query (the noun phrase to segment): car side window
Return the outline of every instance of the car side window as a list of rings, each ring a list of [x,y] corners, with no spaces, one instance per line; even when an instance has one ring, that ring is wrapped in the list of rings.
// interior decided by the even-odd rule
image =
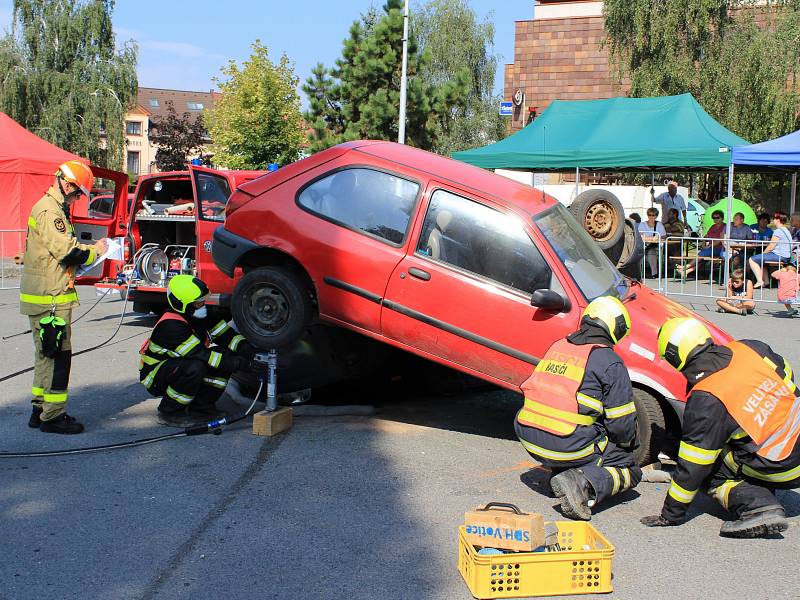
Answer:
[[[231,190],[228,181],[224,176],[216,175],[204,172],[195,172],[195,183],[197,191],[201,218],[205,220],[219,221],[220,222],[224,221],[224,214],[227,202],[231,194]]]
[[[402,243],[409,225],[419,189],[419,184],[384,172],[363,168],[353,168],[337,171],[316,181],[302,191],[298,198],[298,203],[309,210],[346,226],[377,236],[395,244]]]
[[[529,294],[538,289],[550,288],[552,272],[548,264],[525,231],[522,223],[518,217],[505,214],[487,206],[443,190],[438,190],[433,193],[425,218],[417,249],[417,253],[493,280],[499,283]]]

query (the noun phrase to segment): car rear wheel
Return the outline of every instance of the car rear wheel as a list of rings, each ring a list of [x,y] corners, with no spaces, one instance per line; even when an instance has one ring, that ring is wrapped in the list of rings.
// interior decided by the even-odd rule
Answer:
[[[643,466],[657,462],[659,453],[663,449],[665,441],[665,417],[661,406],[656,398],[646,391],[634,387],[634,401],[637,413],[637,426],[639,434],[639,447],[634,453],[634,457],[638,465]]]
[[[312,319],[313,308],[307,285],[302,277],[289,269],[281,267],[262,267],[246,273],[236,286],[231,303],[231,309],[234,320],[242,334],[252,343],[262,349],[280,348],[296,342]]]
[[[606,190],[590,189],[579,194],[570,205],[569,209],[577,221],[599,245],[602,250],[608,250],[612,248],[619,242],[623,235],[624,223],[625,216],[621,203],[614,194]]]

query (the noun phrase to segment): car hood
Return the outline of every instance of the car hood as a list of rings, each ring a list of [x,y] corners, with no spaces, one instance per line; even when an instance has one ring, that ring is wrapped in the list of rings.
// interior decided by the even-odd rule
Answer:
[[[641,285],[633,285],[628,299],[635,293],[635,298],[624,301],[631,318],[631,332],[616,346],[631,373],[631,377],[634,382],[652,387],[665,396],[681,400],[685,400],[686,380],[681,374],[658,355],[657,346],[657,337],[659,329],[667,320],[677,317],[692,317],[697,319],[709,329],[715,343],[724,344],[732,340],[731,336],[721,329],[682,305]]]

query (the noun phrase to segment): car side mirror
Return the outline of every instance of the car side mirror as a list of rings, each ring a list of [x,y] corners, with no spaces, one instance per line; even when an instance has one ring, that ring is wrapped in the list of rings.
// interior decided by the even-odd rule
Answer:
[[[531,305],[544,310],[558,312],[567,312],[570,308],[570,304],[567,298],[558,292],[550,289],[539,289],[534,291],[532,296]]]

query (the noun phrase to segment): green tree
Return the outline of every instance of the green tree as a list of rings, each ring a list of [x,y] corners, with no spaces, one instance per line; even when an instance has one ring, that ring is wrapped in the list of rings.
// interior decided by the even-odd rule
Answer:
[[[630,97],[669,95],[690,92],[712,116],[732,131],[752,142],[764,141],[796,130],[799,124],[800,102],[797,91],[800,68],[800,2],[796,0],[774,0],[764,4],[747,0],[607,0],[604,4],[606,40],[611,62],[620,75],[630,80]],[[773,197],[782,185],[766,177],[738,177],[736,182],[742,196],[756,205],[769,206],[764,197]]]
[[[303,87],[309,99],[309,109],[304,116],[312,129],[311,150],[316,151],[344,141],[359,139],[397,140],[402,51],[403,17],[401,0],[387,0],[377,21],[371,12],[352,24],[349,37],[343,43],[342,55],[331,70],[318,63]],[[408,44],[408,75],[406,117],[406,143],[425,149],[433,149],[442,122],[453,108],[463,101],[468,85],[465,72],[454,74],[447,82],[431,84],[419,75],[427,59],[418,53],[418,44],[412,30]]]
[[[132,42],[126,42],[116,49],[111,17],[114,6],[114,0],[14,0],[11,31],[0,42],[0,108],[25,127],[53,144],[90,159],[93,163],[117,169],[122,167],[125,147],[124,116],[135,100],[138,86],[136,71],[137,46]]]
[[[463,73],[467,78],[469,86],[463,102],[456,105],[437,124],[435,151],[446,155],[453,152],[491,143],[504,137],[505,123],[498,113],[499,98],[493,91],[498,58],[494,51],[494,26],[489,16],[480,23],[466,0],[431,0],[414,12],[412,24],[423,53],[427,54],[428,60],[420,69],[420,77],[431,85],[442,85],[451,80],[454,73]]]
[[[761,141],[796,130],[799,104],[796,85],[800,59],[800,3],[795,0],[778,0],[766,5],[759,5],[751,0],[675,0],[668,2],[653,0],[607,0],[604,5],[606,40],[614,66],[631,82],[630,96],[637,97],[692,93],[711,114],[731,130],[751,141]]]
[[[153,119],[149,137],[158,147],[156,154],[156,164],[159,170],[164,171],[184,170],[190,159],[201,152],[205,141],[205,127],[202,114],[198,114],[193,117],[188,111],[178,115],[171,101],[166,103],[167,115]]]
[[[305,134],[300,111],[300,101],[297,91],[298,79],[295,75],[293,65],[286,55],[282,55],[277,65],[270,60],[267,48],[257,39],[252,46],[252,55],[240,68],[233,60],[222,71],[225,81],[217,80],[221,93],[212,109],[206,111],[205,119],[213,142],[211,149],[214,154],[214,162],[233,169],[265,169],[271,163],[285,164],[294,161],[299,157]]]

